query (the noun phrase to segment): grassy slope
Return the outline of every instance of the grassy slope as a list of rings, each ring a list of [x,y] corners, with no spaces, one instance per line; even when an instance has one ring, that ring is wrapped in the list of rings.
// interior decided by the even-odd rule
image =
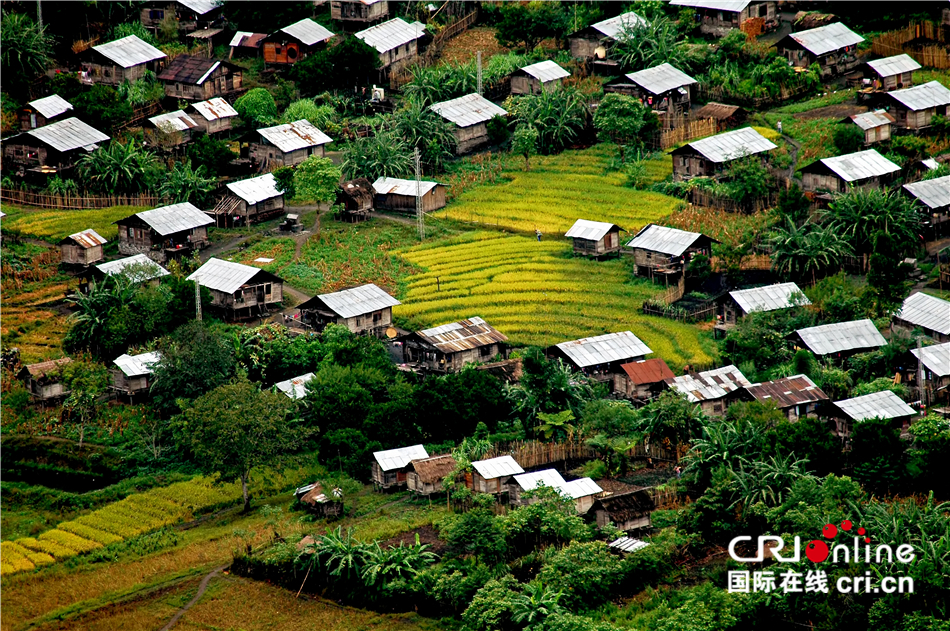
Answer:
[[[112,223],[128,216],[148,209],[144,207],[120,206],[90,210],[69,210],[31,209],[5,204],[3,210],[8,216],[3,218],[3,229],[53,242],[57,241],[71,234],[90,228],[94,229],[106,239],[113,240],[117,237],[117,227]]]

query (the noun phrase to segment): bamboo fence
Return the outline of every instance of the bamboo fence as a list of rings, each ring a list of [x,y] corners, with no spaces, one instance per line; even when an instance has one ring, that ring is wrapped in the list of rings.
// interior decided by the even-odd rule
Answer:
[[[146,206],[153,207],[162,199],[152,195],[141,194],[133,196],[110,196],[94,197],[50,195],[28,191],[0,188],[0,200],[10,203],[53,209],[71,209],[75,210],[108,208],[114,206]]]
[[[523,469],[530,469],[564,461],[597,458],[600,454],[593,448],[581,442],[571,440],[561,443],[549,443],[534,441],[515,441],[497,444],[482,457],[487,459],[506,455],[510,455]],[[674,460],[673,453],[655,445],[651,446],[649,450],[642,444],[637,444],[625,454],[629,458],[650,458],[662,460]]]
[[[439,57],[446,42],[467,29],[476,22],[478,14],[476,10],[447,26],[434,36],[432,41],[423,54],[419,55],[415,65],[425,67],[434,63]],[[398,89],[412,80],[412,76],[407,68],[401,71],[390,73],[390,89]]]
[[[716,120],[712,118],[700,119],[692,119],[684,118],[675,122],[673,128],[665,130],[659,133],[657,143],[660,149],[667,149],[677,144],[685,142],[694,139],[713,135],[717,133],[718,129]]]
[[[950,69],[950,49],[948,49],[946,30],[938,24],[928,21],[922,22],[913,22],[903,29],[882,33],[872,39],[872,52],[882,56],[889,56],[901,54],[907,54],[924,66],[942,69]],[[935,44],[922,44],[908,47],[907,43],[917,39],[932,40]]]
[[[751,204],[740,204],[728,197],[717,195],[701,189],[694,189],[688,192],[688,201],[695,205],[727,212],[746,213],[753,213],[774,207],[778,202],[778,190],[770,190],[766,196],[757,199]]]

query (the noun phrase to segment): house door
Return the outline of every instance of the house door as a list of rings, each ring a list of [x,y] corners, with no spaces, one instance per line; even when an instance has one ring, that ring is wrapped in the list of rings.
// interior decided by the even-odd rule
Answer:
[[[257,300],[259,304],[263,304],[265,301],[265,290],[263,284],[256,287],[257,293]]]

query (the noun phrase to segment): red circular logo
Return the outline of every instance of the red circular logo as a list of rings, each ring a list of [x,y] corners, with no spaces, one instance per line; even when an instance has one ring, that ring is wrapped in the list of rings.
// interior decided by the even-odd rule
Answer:
[[[850,531],[853,525],[851,521],[849,520],[844,520],[841,524],[840,526],[842,530],[846,531]]]
[[[814,540],[806,544],[806,557],[814,563],[819,563],[824,561],[829,555],[829,548],[825,542],[818,540]]]
[[[836,536],[838,531],[836,526],[832,524],[826,524],[823,528],[823,536],[828,539],[832,539]]]
[[[857,532],[860,535],[864,535],[866,531],[864,531],[866,530],[862,527],[858,529]]]

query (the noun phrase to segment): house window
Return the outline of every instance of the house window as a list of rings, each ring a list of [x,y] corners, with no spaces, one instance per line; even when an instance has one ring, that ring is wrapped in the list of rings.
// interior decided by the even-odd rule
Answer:
[[[493,353],[492,354],[493,347],[492,345],[489,345],[480,347],[480,355],[483,357],[490,357]]]
[[[357,327],[361,326],[361,320],[360,318],[356,318],[356,323],[355,323]]]
[[[276,46],[275,49],[275,53],[278,55],[282,53],[282,47],[280,46]]]
[[[240,290],[236,291],[235,291],[233,295],[235,302],[243,302],[243,292]]]
[[[266,283],[264,286],[265,295],[271,295],[272,291],[272,286],[270,283]]]
[[[135,231],[134,228],[130,227],[128,229],[128,236],[130,239],[134,239],[135,235]]]
[[[152,20],[156,20],[160,21],[164,19],[164,10],[149,10],[149,18]]]

